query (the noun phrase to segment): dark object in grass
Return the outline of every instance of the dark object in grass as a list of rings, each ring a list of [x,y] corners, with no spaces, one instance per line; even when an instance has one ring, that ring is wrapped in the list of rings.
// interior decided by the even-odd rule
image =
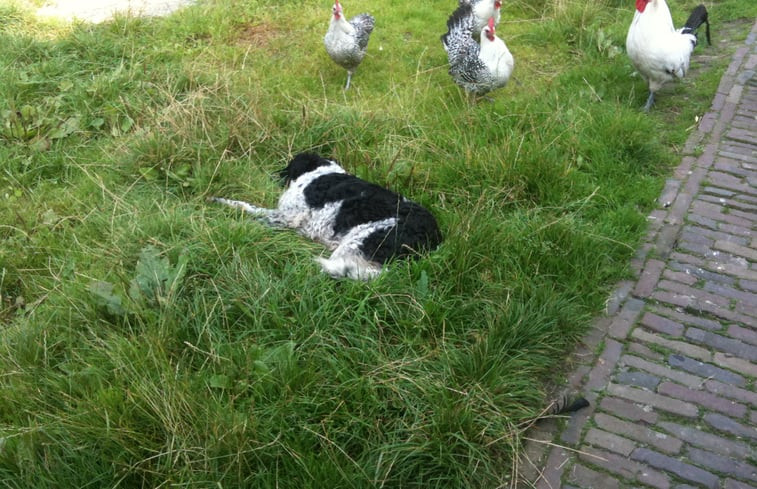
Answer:
[[[244,210],[274,227],[296,229],[302,234],[325,245],[334,252],[327,258],[317,258],[324,272],[335,278],[372,279],[380,274],[384,263],[396,258],[416,257],[420,253],[435,249],[443,239],[435,218],[428,210],[396,193],[347,173],[337,162],[311,153],[300,153],[278,174],[287,188],[281,196],[276,209],[261,208],[245,202],[215,197],[211,200]]]
[[[571,413],[590,406],[590,403],[582,396],[575,394],[571,394],[567,392],[563,392],[553,401],[542,416],[543,417]]]

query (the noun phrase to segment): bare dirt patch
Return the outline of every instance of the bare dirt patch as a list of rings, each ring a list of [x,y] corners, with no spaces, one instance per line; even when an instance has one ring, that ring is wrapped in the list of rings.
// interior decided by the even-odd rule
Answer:
[[[242,25],[238,32],[237,41],[238,43],[258,48],[268,47],[279,35],[279,29],[276,25],[262,23],[258,24],[247,23]]]

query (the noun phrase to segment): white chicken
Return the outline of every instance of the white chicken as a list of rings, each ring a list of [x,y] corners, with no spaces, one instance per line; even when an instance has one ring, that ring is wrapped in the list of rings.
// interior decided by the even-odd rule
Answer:
[[[473,7],[469,4],[463,4],[449,18],[447,22],[448,32],[441,37],[441,41],[447,54],[450,65],[449,72],[455,82],[468,93],[476,95],[483,95],[507,84],[514,67],[514,59],[503,40],[495,35],[495,21],[493,17],[489,18],[486,26],[482,29],[480,46],[472,37],[474,22]]]
[[[487,25],[490,18],[494,18],[494,26],[498,25],[500,18],[501,0],[459,0],[459,4],[460,6],[468,4],[472,6],[473,16],[474,16],[473,33],[474,36],[478,37],[483,28]]]
[[[707,40],[710,44],[709,22],[706,8],[702,4],[695,8],[683,28],[676,30],[668,7],[665,0],[636,0],[636,11],[628,32],[626,42],[627,53],[636,69],[648,83],[649,95],[643,110],[648,111],[654,103],[655,94],[665,83],[684,77],[689,68],[691,54],[697,43],[696,31],[703,23],[707,24]]]
[[[331,59],[346,70],[348,75],[345,90],[349,89],[352,75],[365,56],[367,45],[375,23],[374,17],[367,13],[359,14],[347,21],[344,16],[339,0],[335,0],[332,10],[332,15],[329,27],[324,39],[325,48]]]

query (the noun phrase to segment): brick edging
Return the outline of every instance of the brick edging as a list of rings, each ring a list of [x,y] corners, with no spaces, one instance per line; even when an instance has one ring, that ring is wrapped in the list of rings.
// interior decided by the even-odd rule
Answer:
[[[690,135],[684,147],[684,157],[667,182],[658,201],[659,207],[649,214],[649,231],[631,263],[636,281],[623,281],[617,285],[609,301],[605,315],[596,319],[572,356],[576,369],[568,381],[571,387],[582,390],[592,406],[572,415],[558,434],[558,424],[553,420],[545,420],[528,432],[523,455],[519,461],[521,478],[517,487],[533,487],[537,489],[560,489],[564,470],[571,457],[571,446],[577,445],[588,420],[593,416],[598,395],[608,384],[621,355],[624,341],[644,308],[643,299],[649,297],[664,268],[664,260],[671,252],[684,224],[688,210],[714,160],[722,137],[733,119],[744,87],[737,83],[740,70],[746,61],[752,45],[757,43],[757,23],[755,21],[744,45],[737,49],[718,86],[710,109],[699,121],[696,131]],[[696,148],[704,147],[699,155],[694,155]],[[605,348],[597,352],[603,342]]]

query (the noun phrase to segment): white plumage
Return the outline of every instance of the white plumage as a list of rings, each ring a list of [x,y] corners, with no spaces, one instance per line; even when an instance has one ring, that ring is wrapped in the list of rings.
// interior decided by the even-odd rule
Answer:
[[[707,37],[709,42],[709,27],[706,10],[702,4],[694,10],[683,28],[676,30],[668,7],[665,0],[636,0],[636,11],[628,32],[626,42],[627,52],[634,66],[648,83],[650,93],[644,109],[649,110],[654,102],[654,95],[665,83],[684,77],[688,71],[692,52],[697,43],[697,38],[694,32],[703,23],[707,23]]]

